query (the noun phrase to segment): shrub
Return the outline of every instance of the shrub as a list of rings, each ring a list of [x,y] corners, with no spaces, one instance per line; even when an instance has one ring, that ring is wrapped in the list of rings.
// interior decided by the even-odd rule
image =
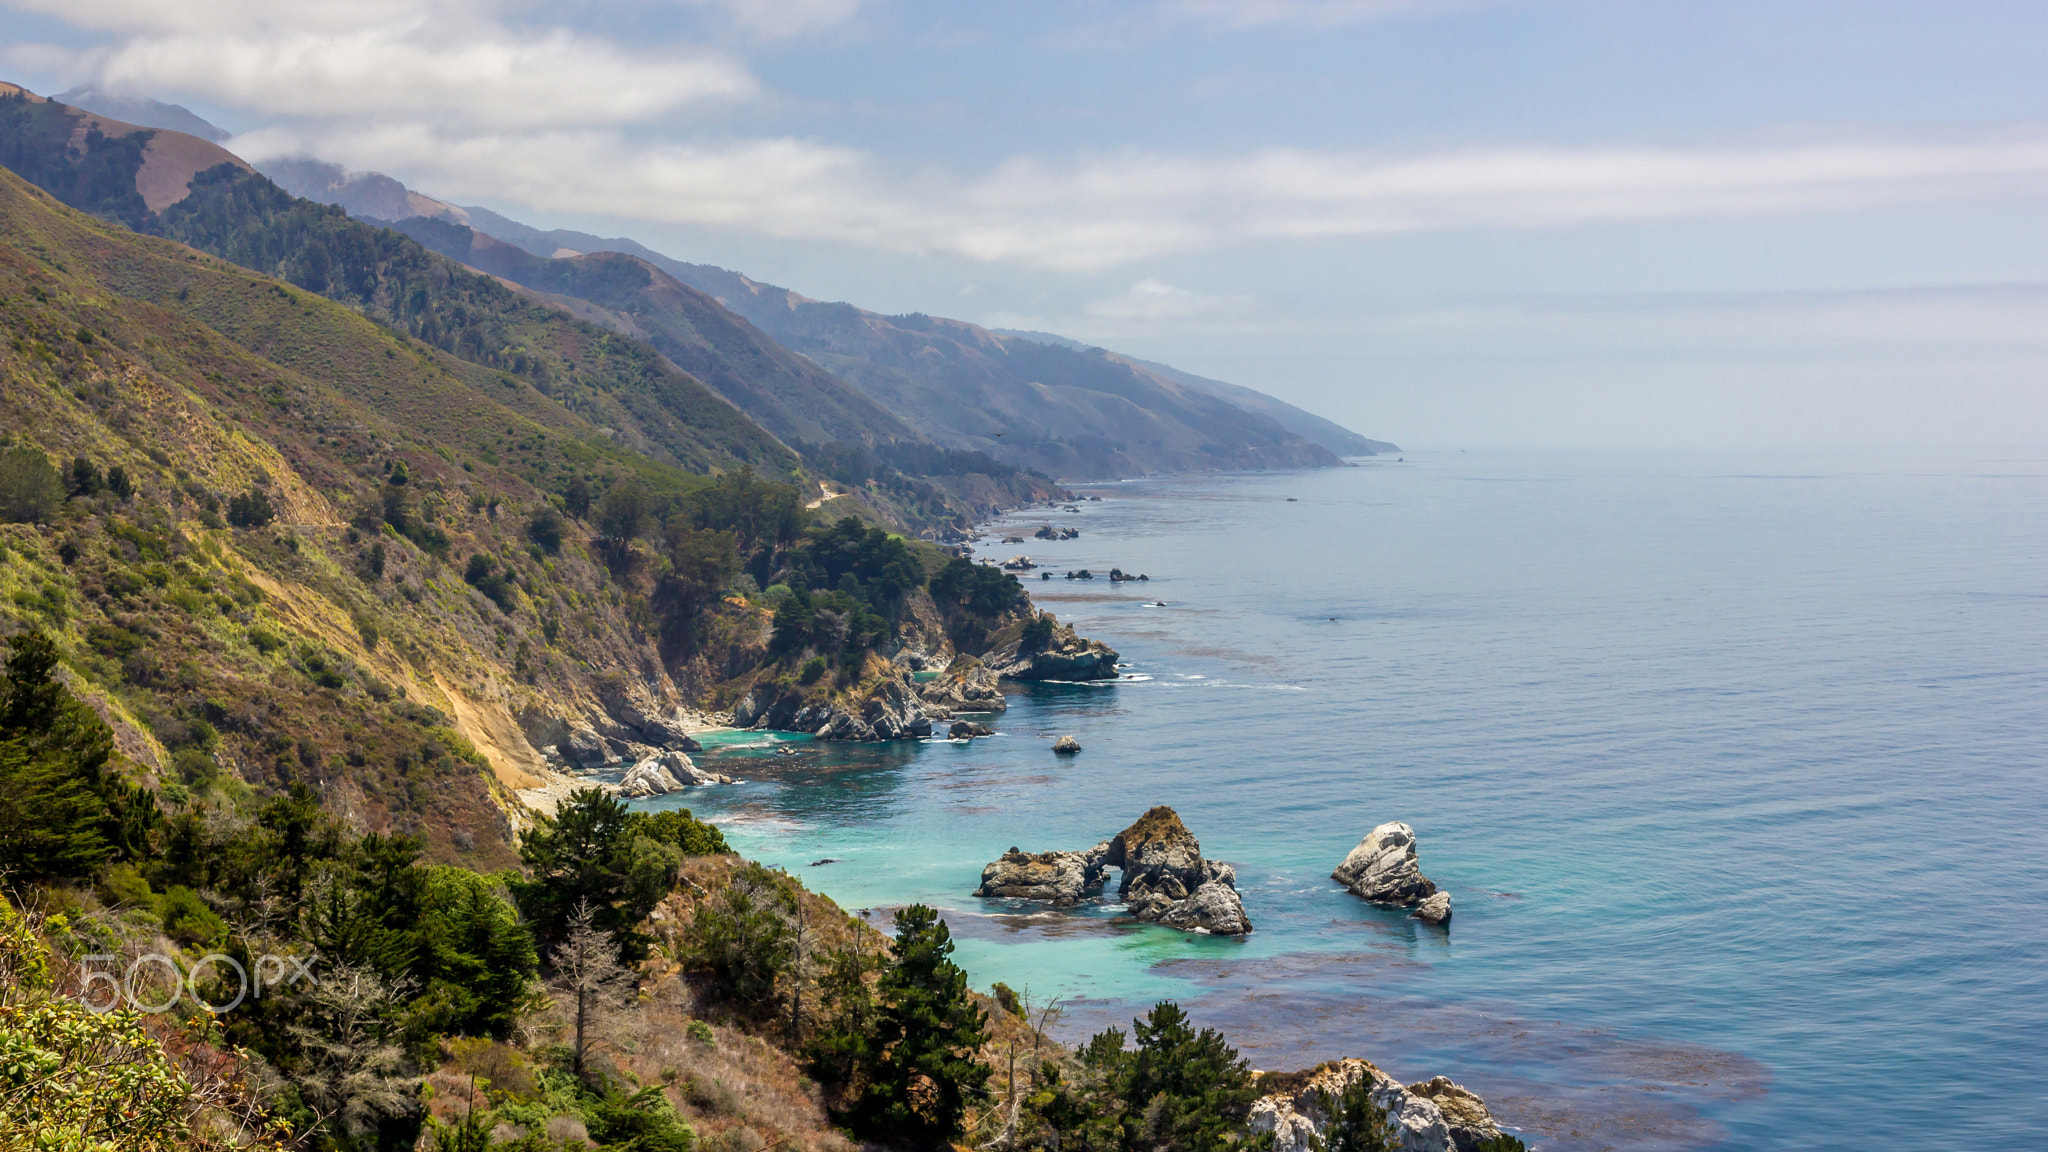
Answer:
[[[159,900],[160,917],[164,932],[173,939],[186,944],[210,943],[226,938],[227,926],[192,889],[182,886],[173,886]]]
[[[243,494],[231,497],[228,503],[227,522],[237,528],[255,528],[267,525],[275,519],[276,513],[267,495],[260,490],[253,488]]]
[[[552,508],[544,508],[535,512],[528,519],[525,530],[528,539],[548,554],[553,555],[559,553],[565,524],[563,517]]]
[[[827,668],[827,662],[823,656],[815,656],[804,663],[798,678],[799,683],[807,686],[817,681]]]
[[[33,523],[47,522],[55,517],[65,495],[64,482],[44,452],[31,445],[22,444],[0,451],[0,519],[10,522]]]
[[[286,642],[276,634],[260,626],[250,628],[247,635],[251,645],[264,655],[271,655],[284,647]]]
[[[696,819],[688,809],[671,809],[655,813],[635,812],[628,814],[626,827],[628,836],[645,836],[672,847],[687,855],[708,855],[729,854],[731,850],[720,831],[713,825]]]
[[[478,553],[471,556],[464,574],[464,580],[492,601],[501,611],[510,614],[516,606],[516,594],[514,586],[504,573],[500,571],[497,560],[488,554]]]

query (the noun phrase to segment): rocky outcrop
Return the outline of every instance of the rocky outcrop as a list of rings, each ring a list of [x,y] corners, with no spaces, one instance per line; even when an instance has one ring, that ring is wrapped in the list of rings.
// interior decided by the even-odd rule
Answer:
[[[959,712],[997,712],[1007,709],[1007,702],[1000,688],[996,673],[974,657],[961,655],[938,677],[918,687],[919,695],[929,710],[943,710],[948,714]]]
[[[1499,1137],[1503,1134],[1481,1098],[1440,1074],[1427,1081],[1407,1086],[1406,1091],[1412,1096],[1427,1099],[1438,1106],[1448,1128],[1454,1148],[1461,1152],[1473,1152],[1483,1142]]]
[[[1123,870],[1119,893],[1135,918],[1186,930],[1198,930],[1220,935],[1243,935],[1253,930],[1236,889],[1234,870],[1224,863],[1203,860],[1198,841],[1170,807],[1157,806],[1110,841],[1105,862]]]
[[[994,731],[985,725],[963,720],[957,720],[952,722],[948,730],[948,738],[956,740],[992,736]]]
[[[613,750],[610,744],[588,724],[580,721],[568,726],[568,732],[555,747],[562,760],[578,769],[591,769],[604,767],[619,763],[621,759]]]
[[[732,777],[700,769],[686,754],[667,750],[633,764],[612,791],[629,798],[640,798],[671,793],[686,787],[736,783]]]
[[[1451,900],[1449,894],[1443,891],[1439,891],[1420,902],[1411,914],[1411,918],[1437,925],[1446,925],[1452,917]]]
[[[1385,1110],[1395,1134],[1394,1145],[1403,1152],[1470,1152],[1482,1141],[1502,1134],[1479,1097],[1441,1076],[1415,1086],[1404,1086],[1366,1060],[1347,1059],[1323,1065],[1305,1074],[1269,1074],[1261,1081],[1279,1088],[1253,1103],[1249,1127],[1254,1134],[1273,1133],[1273,1152],[1306,1152],[1318,1146],[1330,1120],[1323,1103],[1337,1097],[1362,1079],[1370,1083],[1372,1100]]]
[[[926,737],[932,733],[932,720],[907,671],[900,671],[877,684],[863,698],[847,701],[823,697],[807,699],[799,688],[776,684],[759,685],[734,708],[735,727],[806,732],[826,741],[870,741]]]
[[[1055,625],[1048,638],[1033,645],[1020,638],[981,656],[981,662],[998,676],[1018,680],[1044,680],[1085,681],[1117,678],[1117,653],[1102,642],[1081,638],[1068,625]]]
[[[1083,749],[1078,741],[1071,735],[1061,735],[1050,748],[1057,754],[1066,755],[1076,754]]]
[[[1104,868],[1114,866],[1123,871],[1118,894],[1135,918],[1183,930],[1238,936],[1253,930],[1235,886],[1235,872],[1228,864],[1203,859],[1198,842],[1171,808],[1160,805],[1115,837],[1085,852],[1024,853],[1016,848],[984,868],[977,896],[1006,896],[1070,904],[1101,889]]]
[[[1032,854],[1014,847],[984,868],[980,887],[972,894],[986,898],[1015,898],[1047,902],[1057,907],[1066,907],[1100,894],[1106,880],[1108,841],[1085,852],[1066,851]]]
[[[1415,833],[1410,826],[1397,821],[1382,824],[1372,830],[1332,873],[1332,877],[1363,898],[1373,902],[1413,907],[1437,893],[1437,886],[1420,872]]]

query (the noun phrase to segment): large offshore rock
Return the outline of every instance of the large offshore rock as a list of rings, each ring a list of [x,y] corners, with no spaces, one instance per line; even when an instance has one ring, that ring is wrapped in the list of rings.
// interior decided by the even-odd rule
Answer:
[[[1199,843],[1171,807],[1157,806],[1109,841],[1105,861],[1123,870],[1119,894],[1135,918],[1185,930],[1196,930],[1221,935],[1241,935],[1253,930],[1234,885],[1234,870],[1223,864],[1202,859]]]
[[[1235,886],[1235,871],[1227,864],[1202,858],[1199,843],[1171,808],[1160,805],[1115,837],[1084,852],[1025,853],[1015,848],[985,867],[976,896],[1026,898],[1065,906],[1101,892],[1107,866],[1123,870],[1119,893],[1134,918],[1183,930],[1238,936],[1253,930]]]
[[[1017,898],[1042,901],[1058,906],[1070,906],[1100,893],[1105,881],[1108,843],[1104,842],[1085,852],[1063,851],[1032,854],[1014,847],[984,868],[980,886],[972,895],[987,898]]]
[[[1362,1078],[1370,1082],[1372,1100],[1385,1110],[1395,1133],[1395,1146],[1403,1152],[1450,1152],[1457,1147],[1443,1109],[1431,1098],[1411,1091],[1368,1061],[1353,1058],[1322,1065],[1305,1075],[1271,1077],[1287,1084],[1283,1090],[1264,1096],[1252,1105],[1248,1126],[1253,1134],[1273,1133],[1273,1152],[1308,1152],[1317,1146],[1331,1119],[1323,1107],[1325,1099],[1335,1099]],[[1478,1097],[1463,1093],[1476,1103]]]
[[[1372,830],[1333,871],[1332,877],[1368,901],[1413,907],[1436,893],[1438,888],[1420,872],[1415,833],[1407,824],[1396,821],[1382,824]]]

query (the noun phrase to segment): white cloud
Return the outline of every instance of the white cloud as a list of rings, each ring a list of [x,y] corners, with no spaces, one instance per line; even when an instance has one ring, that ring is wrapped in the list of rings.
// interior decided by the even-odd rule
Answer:
[[[1147,278],[1139,281],[1123,294],[1113,298],[1092,302],[1085,306],[1085,313],[1094,319],[1113,321],[1188,321],[1223,313],[1240,311],[1251,304],[1250,296],[1202,294]]]
[[[758,94],[759,84],[742,63],[692,46],[633,51],[561,28],[514,26],[488,0],[440,5],[427,12],[414,5],[375,0],[325,4],[275,4],[225,0],[161,3],[132,0],[4,0],[17,8],[48,12],[80,26],[117,33],[116,38],[59,62],[47,50],[36,54],[42,73],[89,76],[103,88],[147,96],[168,96],[246,109],[261,117],[339,121],[399,118],[457,127],[528,128],[639,123],[689,106],[745,100]]]
[[[733,23],[760,37],[774,39],[811,34],[847,22],[858,12],[862,0],[692,0],[696,3],[715,6],[725,11]]]
[[[1284,26],[1321,30],[1412,14],[1441,12],[1472,5],[1445,0],[1163,0],[1156,9],[1168,21],[1200,23],[1226,29]]]
[[[1553,227],[1603,222],[1817,212],[1930,201],[2041,195],[2048,190],[2048,134],[2034,132],[1949,141],[1834,142],[1691,150],[1666,148],[1502,149],[1395,158],[1362,153],[1279,149],[1222,157],[1137,153],[1054,162],[1016,157],[981,175],[896,171],[863,151],[792,138],[648,144],[607,131],[447,133],[428,125],[399,123],[318,131],[301,139],[305,147],[335,160],[403,175],[433,195],[506,200],[548,211],[600,214],[665,223],[735,227],[779,238],[831,240],[913,253],[947,253],[987,261],[1084,271],[1256,241],[1309,241],[1426,230]]]
[[[482,37],[428,37],[419,30],[391,27],[339,33],[295,32],[271,38],[193,34],[133,39],[105,56],[98,71],[101,82],[111,89],[140,93],[175,92],[282,117],[333,118],[430,115],[439,120],[493,127],[544,127],[567,124],[617,124],[641,121],[686,104],[750,97],[757,85],[744,68],[714,56],[692,53],[671,59],[630,55],[560,30],[524,39],[496,32]]]

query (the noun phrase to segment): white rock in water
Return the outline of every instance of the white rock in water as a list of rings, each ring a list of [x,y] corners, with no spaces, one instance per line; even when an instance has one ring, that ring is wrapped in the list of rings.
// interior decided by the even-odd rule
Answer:
[[[1052,749],[1055,753],[1064,754],[1074,754],[1081,751],[1081,746],[1077,740],[1070,735],[1063,735],[1052,745]]]
[[[1372,830],[1332,873],[1332,878],[1344,884],[1354,893],[1372,902],[1411,906],[1417,905],[1437,892],[1437,887],[1420,872],[1415,834],[1410,826],[1397,821],[1382,824]]]
[[[1411,918],[1438,925],[1447,924],[1452,916],[1451,900],[1447,892],[1439,891],[1420,902],[1411,914]]]
[[[679,790],[683,785],[662,761],[663,757],[656,756],[636,763],[624,775],[617,786],[618,793],[627,797],[640,798],[666,794]]]

